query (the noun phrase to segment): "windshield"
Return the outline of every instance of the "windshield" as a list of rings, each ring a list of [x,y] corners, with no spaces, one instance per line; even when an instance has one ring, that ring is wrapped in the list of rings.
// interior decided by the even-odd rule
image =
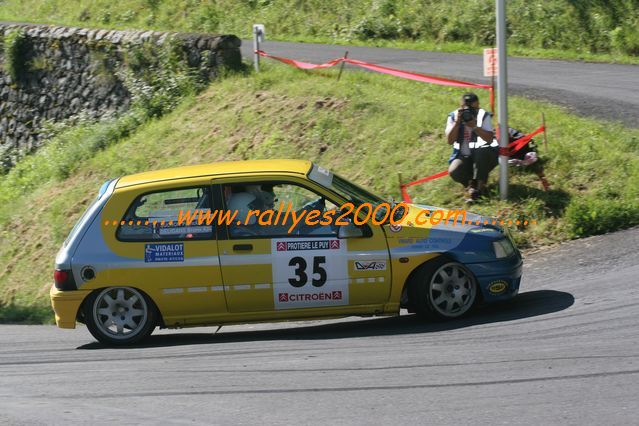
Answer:
[[[337,175],[333,175],[332,188],[336,192],[343,195],[356,206],[360,205],[364,203],[369,203],[375,207],[381,203],[385,202],[383,199],[352,183],[345,179]]]
[[[364,203],[369,203],[374,207],[381,203],[385,203],[385,200],[333,173],[324,168],[314,164],[311,169],[308,175],[309,179],[337,193],[353,203],[356,207]]]
[[[395,203],[390,203],[364,189],[337,175],[314,164],[308,176],[312,180],[342,196],[354,204],[355,210],[363,204],[368,203],[370,209],[375,212],[375,217],[381,221],[385,221],[390,220],[390,216],[397,217],[403,217],[404,207],[398,206],[400,209],[394,209]],[[387,213],[389,207],[393,209],[392,216]],[[375,208],[381,205],[379,209]]]

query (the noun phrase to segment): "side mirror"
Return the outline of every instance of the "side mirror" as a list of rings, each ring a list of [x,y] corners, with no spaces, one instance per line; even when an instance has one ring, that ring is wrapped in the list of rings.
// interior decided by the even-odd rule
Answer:
[[[337,236],[339,239],[356,238],[361,238],[368,237],[372,236],[372,231],[368,225],[364,225],[358,226],[353,224],[351,220],[347,218],[348,225],[343,225],[339,227]]]

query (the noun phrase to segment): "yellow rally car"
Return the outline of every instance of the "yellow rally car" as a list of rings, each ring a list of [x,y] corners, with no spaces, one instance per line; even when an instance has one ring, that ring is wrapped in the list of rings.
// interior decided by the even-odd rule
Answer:
[[[428,206],[386,204],[384,200],[311,162],[296,160],[268,160],[218,163],[142,173],[108,181],[100,188],[98,196],[77,223],[57,255],[51,299],[58,327],[74,328],[77,320],[86,324],[96,340],[113,345],[131,344],[149,336],[155,327],[178,327],[363,315],[398,315],[401,307],[431,318],[455,318],[465,314],[479,299],[488,302],[511,298],[518,293],[523,261],[507,232],[476,215],[435,225],[418,219]],[[311,211],[324,220],[342,215],[341,225],[337,220],[301,221],[293,228],[293,219]],[[375,212],[365,224],[359,219],[367,209],[356,209],[367,203]],[[354,210],[343,212],[343,204],[352,203]],[[271,212],[264,216],[250,212]]]

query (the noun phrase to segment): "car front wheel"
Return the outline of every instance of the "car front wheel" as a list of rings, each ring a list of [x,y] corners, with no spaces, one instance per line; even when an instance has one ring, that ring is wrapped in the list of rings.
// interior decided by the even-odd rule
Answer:
[[[154,304],[145,294],[138,290],[130,287],[111,287],[93,292],[84,306],[84,314],[87,327],[91,333],[98,341],[110,345],[127,345],[135,343],[149,336],[156,326],[157,316]]]
[[[451,319],[460,317],[471,309],[476,299],[477,293],[477,284],[474,276],[463,264],[441,257],[422,266],[416,273],[411,284],[411,303],[418,314],[435,319]]]

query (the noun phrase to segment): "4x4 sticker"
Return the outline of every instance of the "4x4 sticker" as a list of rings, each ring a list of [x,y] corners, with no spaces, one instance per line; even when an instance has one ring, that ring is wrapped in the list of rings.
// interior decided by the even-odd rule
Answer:
[[[362,271],[373,271],[386,270],[386,261],[354,261],[355,270]]]
[[[154,262],[184,262],[184,243],[169,243],[167,244],[145,244],[145,263]]]

